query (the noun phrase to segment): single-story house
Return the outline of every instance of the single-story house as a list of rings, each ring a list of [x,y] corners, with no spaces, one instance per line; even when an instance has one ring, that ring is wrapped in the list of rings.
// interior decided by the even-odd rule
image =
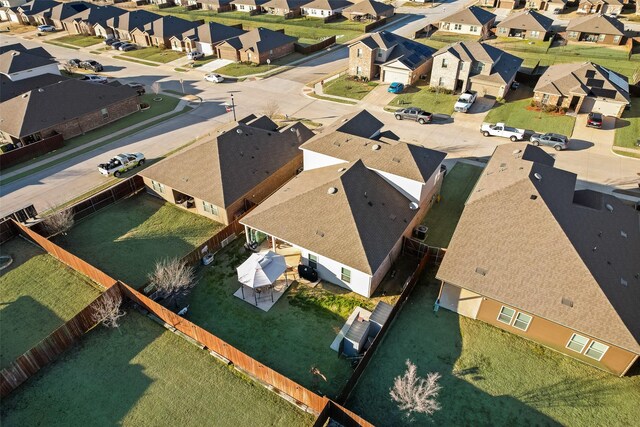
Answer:
[[[622,44],[625,38],[624,25],[616,18],[604,15],[597,14],[580,17],[570,20],[567,29],[567,38],[569,41],[586,42],[590,42],[606,44],[618,45]]]
[[[246,215],[240,222],[245,226],[248,240],[259,240],[262,235],[268,236],[277,252],[277,241],[300,251],[301,262],[316,269],[320,278],[351,290],[366,297],[371,297],[401,250],[404,237],[410,235],[437,193],[442,175],[440,169],[445,153],[398,141],[383,142],[369,138],[380,132],[383,125],[367,112],[362,111],[310,140],[302,146],[304,154],[304,171],[290,181]]]
[[[498,24],[496,28],[496,35],[499,37],[515,37],[530,40],[547,40],[551,33],[551,29],[553,24],[553,20],[534,10],[525,10],[509,16]]]
[[[303,13],[301,7],[307,4],[312,0],[270,0],[261,5],[264,11],[269,14],[287,17],[288,18],[299,16]]]
[[[520,0],[479,0],[476,4],[477,6],[493,8],[512,9],[517,9],[520,5]]]
[[[381,82],[386,83],[399,82],[407,85],[414,84],[420,77],[427,78],[431,70],[433,56],[435,49],[387,31],[381,31],[370,35],[349,46],[349,63],[348,74],[355,76],[360,76],[371,80],[379,76]]]
[[[65,23],[64,21],[68,18],[88,9],[96,7],[94,4],[82,1],[74,1],[66,3],[60,3],[41,15],[42,17],[47,19],[57,30],[66,30]]]
[[[500,98],[504,98],[514,80],[523,60],[491,45],[477,42],[458,42],[441,49],[433,55],[433,63],[430,82],[431,86],[440,87],[458,92],[469,90],[477,91],[479,95]]]
[[[127,13],[127,10],[112,6],[106,5],[104,6],[97,6],[88,8],[76,14],[63,19],[63,24],[66,30],[71,34],[75,34],[96,35],[94,24],[99,24],[104,27],[107,20],[121,15]]]
[[[232,5],[230,4],[231,0],[197,0],[197,4],[199,5],[201,9],[206,10],[211,10],[215,12],[223,12],[232,10]]]
[[[486,10],[476,6],[472,6],[443,18],[439,24],[439,29],[443,31],[464,34],[476,35],[481,39],[487,38],[490,33],[490,29],[494,26],[496,15]]]
[[[57,61],[42,47],[38,47],[30,49],[25,48],[22,44],[17,43],[11,45],[3,46],[0,50],[0,73],[13,82],[45,74],[53,74],[60,75]]]
[[[609,372],[622,376],[635,364],[640,354],[640,276],[638,272],[640,248],[639,213],[614,196],[588,189],[576,190],[577,175],[554,167],[554,158],[542,149],[525,143],[510,143],[498,146],[469,197],[436,276],[442,283],[438,300],[439,306],[487,323]]]
[[[56,134],[61,134],[65,140],[97,128],[133,113],[139,110],[137,92],[128,86],[115,86],[90,83],[74,79],[69,79],[33,90],[0,103],[0,117],[4,117],[0,124],[0,138],[7,142],[13,142],[19,145],[33,143]]]
[[[301,145],[313,136],[312,132],[300,122],[281,129],[265,116],[259,118],[253,115],[222,128],[212,139],[171,157],[140,172],[149,192],[170,202],[186,208],[226,225],[250,207],[259,203],[296,174],[302,163]]]
[[[302,6],[302,15],[311,17],[322,18],[328,18],[328,17],[340,14],[345,9],[353,4],[352,2],[345,0],[314,0]]]
[[[555,11],[556,9],[563,10],[566,8],[568,0],[526,0],[525,8],[530,9],[534,9],[544,11]]]
[[[230,38],[236,37],[247,32],[241,29],[241,24],[234,26],[229,26],[213,22],[207,22],[183,33],[181,39],[177,36],[172,36],[170,40],[171,46],[173,50],[184,51],[188,52],[193,51],[197,51],[203,53],[207,56],[216,54],[215,46],[221,42]]]
[[[134,29],[144,30],[145,26],[162,17],[160,15],[144,10],[134,10],[124,14],[108,19],[104,25],[100,24],[95,24],[94,26],[96,34],[105,37],[112,35],[116,38],[129,41],[133,40],[131,33]]]
[[[388,4],[373,0],[362,0],[346,8],[342,11],[342,15],[346,18],[353,21],[376,21],[385,18],[391,18],[395,13],[395,8],[392,4]]]
[[[171,38],[174,37],[181,41],[184,33],[189,31],[204,23],[204,20],[196,21],[191,21],[169,15],[159,17],[159,18],[145,25],[141,28],[134,28],[130,33],[134,42],[140,46],[146,47],[153,46],[164,48],[172,48]],[[178,41],[177,46],[182,45]]]
[[[624,5],[623,1],[617,0],[580,0],[577,11],[576,12],[580,14],[595,14],[600,13],[608,15],[612,15],[616,16],[620,14]]]
[[[255,11],[260,12],[264,11],[262,5],[268,0],[232,0],[230,3],[233,7],[236,10],[244,12],[250,12]]]
[[[631,102],[629,92],[629,86],[627,77],[594,63],[586,62],[582,63],[557,64],[549,67],[539,80],[534,89],[534,100],[540,104],[566,108],[570,111],[578,113],[598,112],[608,116],[620,117],[627,105]]]
[[[265,28],[259,27],[241,35],[226,40],[216,46],[217,56],[222,59],[244,62],[252,62],[258,64],[266,63],[267,59],[274,60],[285,56],[294,52],[294,43],[296,39],[287,35],[282,31],[273,31]]]

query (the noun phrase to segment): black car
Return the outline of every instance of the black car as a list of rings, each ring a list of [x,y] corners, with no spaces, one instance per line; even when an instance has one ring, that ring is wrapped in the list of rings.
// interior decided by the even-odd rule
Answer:
[[[596,113],[592,112],[588,114],[587,123],[587,127],[601,128],[603,123],[603,117],[601,113]]]
[[[103,70],[103,66],[98,62],[94,60],[86,60],[81,62],[80,61],[79,67],[85,69],[91,70],[95,72],[98,72]]]
[[[110,45],[112,49],[117,50],[118,50],[118,48],[124,44],[126,43],[121,41],[117,41],[115,42],[114,42]]]
[[[396,120],[412,120],[416,121],[421,124],[426,124],[432,122],[432,113],[424,111],[416,107],[411,107],[399,110],[394,113]]]
[[[67,61],[67,65],[73,68],[78,68],[81,62],[79,59],[71,59]]]
[[[114,38],[107,38],[109,39],[105,39],[104,42],[105,45],[110,46],[114,43],[119,41],[118,39]]]

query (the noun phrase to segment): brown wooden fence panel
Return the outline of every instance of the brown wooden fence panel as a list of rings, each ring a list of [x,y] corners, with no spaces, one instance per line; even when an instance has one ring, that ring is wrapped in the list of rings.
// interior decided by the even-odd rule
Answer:
[[[363,28],[365,33],[372,31],[374,29],[386,24],[387,20],[387,18],[382,18],[380,19],[367,25]]]
[[[102,271],[72,254],[25,226],[12,220],[14,224],[19,230],[22,235],[33,241],[54,257],[75,270],[87,276],[95,282],[100,284],[106,288],[111,288],[117,281]]]
[[[3,220],[0,224],[0,243],[3,243],[9,240],[19,234],[18,229],[14,224],[12,220]]]
[[[119,282],[123,294],[139,304],[169,325],[203,345],[208,349],[231,361],[235,366],[261,381],[268,384],[297,401],[307,406],[316,414],[321,412],[325,406],[325,399],[254,359],[207,331],[172,312],[124,283]]]
[[[57,134],[52,136],[31,144],[13,150],[0,155],[0,166],[4,169],[10,167],[60,148],[64,145],[63,135]]]
[[[52,362],[64,351],[70,347],[76,342],[88,331],[97,324],[93,319],[94,307],[103,299],[121,292],[118,286],[113,286],[99,296],[89,305],[31,349],[19,357],[9,366],[0,372],[0,397],[5,397],[45,366]]]
[[[326,405],[315,421],[312,427],[323,427],[328,419],[333,419],[341,425],[345,427],[374,427],[374,425],[370,423],[363,418],[352,412],[335,402],[327,399]]]
[[[336,43],[336,36],[331,36],[322,41],[312,45],[303,46],[294,42],[294,47],[295,51],[304,54],[309,54],[323,49]]]
[[[98,193],[91,197],[75,204],[67,209],[73,209],[74,215],[74,219],[77,221],[106,207],[143,189],[144,185],[143,179],[139,175],[135,175],[103,191]]]

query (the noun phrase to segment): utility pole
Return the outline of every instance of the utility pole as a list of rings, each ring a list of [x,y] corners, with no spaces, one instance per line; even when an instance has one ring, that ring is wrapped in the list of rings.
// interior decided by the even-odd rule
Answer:
[[[231,94],[231,99],[232,109],[234,121],[235,122],[237,121],[236,117],[236,113],[234,99],[233,94]]]

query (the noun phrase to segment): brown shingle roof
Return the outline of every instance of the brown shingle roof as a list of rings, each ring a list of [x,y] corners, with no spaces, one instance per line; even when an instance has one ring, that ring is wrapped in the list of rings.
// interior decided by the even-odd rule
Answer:
[[[296,41],[296,39],[281,32],[259,27],[239,36],[228,39],[223,42],[231,46],[237,50],[252,50],[257,53],[263,52],[283,46]]]
[[[371,15],[376,16],[382,13],[386,12],[390,10],[394,10],[394,6],[390,4],[386,4],[378,1],[372,0],[362,0],[344,9],[344,12],[355,13],[362,13]]]
[[[587,190],[575,191],[576,175],[553,167],[553,159],[538,148],[521,143],[498,146],[469,198],[437,275],[439,279],[467,289],[633,352],[640,353],[640,219],[638,213],[613,196]],[[572,308],[562,303],[563,298],[573,302]],[[476,268],[482,268],[487,274],[477,274]]]
[[[546,32],[550,31],[553,23],[553,20],[533,10],[527,10],[514,14],[508,17],[497,25],[498,28],[502,27],[507,28]]]
[[[570,21],[567,27],[567,31],[583,32],[597,34],[624,35],[624,26],[618,19],[603,15],[596,14],[598,15],[589,15],[584,17],[580,17],[570,20]]]
[[[221,207],[227,207],[242,197],[253,188],[300,154],[299,146],[313,136],[312,132],[301,123],[297,123],[278,132],[265,130],[242,123],[225,126],[220,134],[211,141],[198,145],[148,168],[140,173],[140,175],[164,184],[186,194],[214,204]]]
[[[484,26],[483,25],[496,18],[496,15],[481,8],[476,6],[472,6],[445,17],[441,20],[444,22],[449,22]]]

